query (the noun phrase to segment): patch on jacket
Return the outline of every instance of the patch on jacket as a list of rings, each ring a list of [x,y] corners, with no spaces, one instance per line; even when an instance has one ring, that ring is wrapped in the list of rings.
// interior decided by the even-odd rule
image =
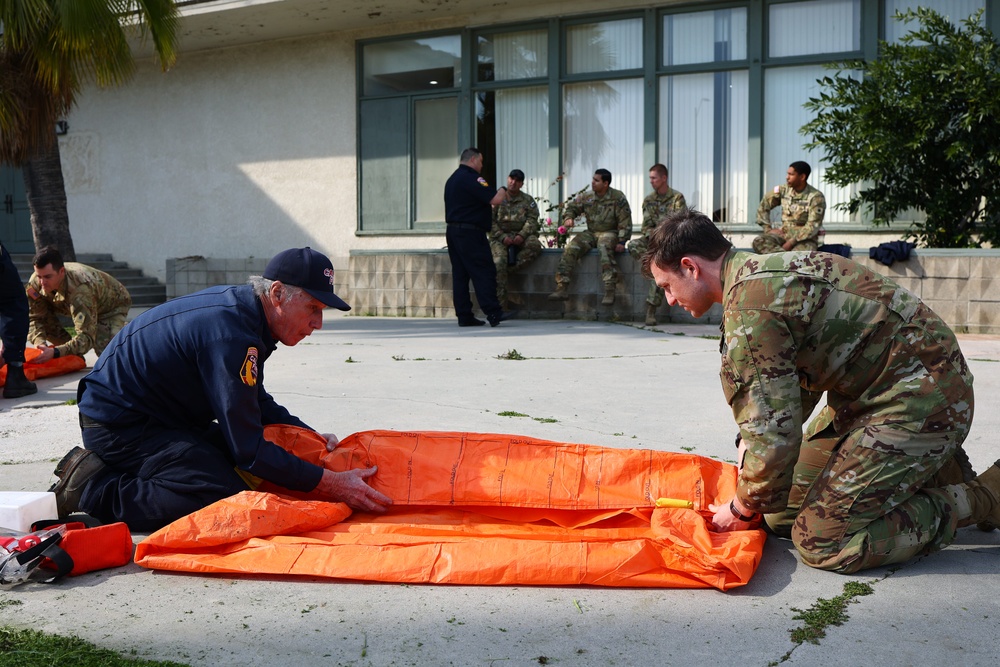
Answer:
[[[242,382],[249,387],[253,387],[257,384],[258,368],[258,351],[256,347],[249,347],[247,351],[245,359],[240,370],[240,377]]]
[[[34,300],[38,300],[41,296],[35,288],[29,285],[26,289],[26,292],[29,297]]]

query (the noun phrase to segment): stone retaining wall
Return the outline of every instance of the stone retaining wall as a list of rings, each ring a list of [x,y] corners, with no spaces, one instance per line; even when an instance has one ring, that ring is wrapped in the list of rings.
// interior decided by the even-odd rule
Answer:
[[[334,258],[337,293],[352,305],[352,316],[426,317],[454,318],[451,291],[451,268],[446,250],[412,250],[408,251],[352,251],[349,258]],[[867,257],[867,249],[853,258],[916,293],[958,332],[1000,334],[1000,250],[916,250],[907,261],[885,266]],[[619,256],[620,277],[615,305],[601,306],[603,293],[597,253],[593,251],[580,261],[570,289],[571,298],[565,302],[551,302],[546,297],[554,288],[554,274],[561,251],[548,249],[524,272],[511,274],[509,285],[511,300],[518,303],[521,317],[553,319],[563,318],[644,322],[648,282],[640,275],[637,263],[626,254]],[[262,273],[267,259],[222,259],[192,257],[167,260],[167,298],[193,292],[211,285],[244,283],[249,275]],[[664,304],[657,315],[660,322],[695,322],[684,310]],[[698,322],[718,324],[721,310],[717,306]]]

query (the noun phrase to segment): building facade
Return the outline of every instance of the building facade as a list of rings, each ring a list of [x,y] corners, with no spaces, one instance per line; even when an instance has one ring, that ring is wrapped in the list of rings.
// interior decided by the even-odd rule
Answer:
[[[823,156],[802,149],[807,140],[797,130],[808,118],[801,104],[816,94],[827,64],[854,58],[875,58],[880,39],[896,40],[907,28],[892,19],[894,11],[917,5],[909,0],[858,0],[647,2],[441,0],[436,3],[390,0],[378,3],[309,0],[181,1],[180,57],[174,69],[163,74],[140,46],[141,69],[133,82],[119,89],[91,89],[84,92],[60,143],[74,241],[79,252],[107,252],[164,280],[167,257],[260,258],[290,246],[310,245],[329,253],[339,269],[352,251],[432,249],[444,246],[442,186],[463,147],[476,144],[488,157],[484,175],[494,184],[514,167],[527,173],[525,190],[543,201],[543,210],[587,186],[595,168],[610,169],[614,186],[628,195],[638,230],[649,165],[660,161],[669,168],[669,183],[743,247],[756,232],[755,211],[762,194],[783,181],[788,163],[804,159],[814,167],[810,182],[827,194],[827,242],[849,242],[861,248],[900,236],[900,229],[877,230],[833,207],[851,194],[824,181]],[[921,0],[956,21],[984,8],[984,21],[996,30],[1000,0]]]

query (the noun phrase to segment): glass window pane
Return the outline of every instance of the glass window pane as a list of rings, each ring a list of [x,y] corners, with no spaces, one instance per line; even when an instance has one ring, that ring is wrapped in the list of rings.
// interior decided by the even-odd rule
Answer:
[[[478,61],[479,81],[503,81],[547,76],[548,52],[548,31],[544,29],[481,36],[478,41]]]
[[[558,175],[548,173],[547,161],[549,137],[548,132],[548,92],[546,87],[530,87],[479,93],[477,97],[477,145],[484,153],[484,163],[488,161],[494,165],[488,179],[491,184],[502,185],[506,184],[506,176],[513,168],[521,169],[525,174],[524,191],[536,198],[555,198],[558,193],[548,193],[548,186]]]
[[[643,165],[643,83],[641,79],[622,80],[565,85],[564,90],[564,162],[565,174],[562,197],[565,197],[589,185],[594,171],[599,168],[608,169],[612,174],[611,186],[622,191],[628,199],[633,216],[633,225],[641,224],[641,204],[647,176],[647,165]]]
[[[769,56],[776,57],[856,51],[860,49],[860,0],[814,0],[807,2],[774,4],[769,7]]]
[[[381,95],[412,91],[421,91],[455,87],[461,85],[461,39],[458,34],[435,37],[369,44],[363,47],[364,95]]]
[[[745,223],[748,219],[748,72],[737,71],[668,76],[660,78],[660,137],[659,160],[669,168],[669,184],[684,195],[689,207],[699,210],[718,222]]]
[[[765,73],[764,165],[763,184],[765,192],[772,190],[774,186],[784,184],[787,167],[794,161],[803,160],[810,164],[812,171],[807,183],[824,193],[827,204],[827,210],[824,222],[856,222],[858,217],[834,208],[837,203],[845,202],[853,193],[857,186],[841,188],[825,182],[826,165],[821,162],[822,153],[815,151],[807,151],[802,147],[809,139],[799,133],[799,129],[812,118],[812,114],[806,111],[802,105],[811,97],[819,97],[820,89],[817,79],[830,74],[820,65],[769,69]]]
[[[570,26],[567,30],[567,66],[569,74],[637,69],[642,67],[642,48],[643,40],[642,19],[637,18]]]
[[[410,174],[409,137],[409,101],[404,98],[395,98],[361,102],[359,115],[361,156],[361,229],[366,231],[389,230],[403,230],[409,228]]]
[[[731,9],[664,15],[663,20],[663,66],[738,60],[746,59],[747,17],[746,8],[740,7]]]
[[[908,9],[916,10],[918,6],[931,9],[949,18],[954,24],[959,25],[961,21],[967,18],[977,11],[985,6],[985,0],[885,0],[885,25],[886,41],[895,42],[902,36],[919,25],[916,21],[903,23],[896,21],[893,17],[896,11],[904,11]]]
[[[457,142],[457,97],[415,101],[414,105],[415,147],[415,175],[416,209],[415,228],[440,226],[444,221],[444,209],[443,190],[445,182],[458,165],[459,153]]]

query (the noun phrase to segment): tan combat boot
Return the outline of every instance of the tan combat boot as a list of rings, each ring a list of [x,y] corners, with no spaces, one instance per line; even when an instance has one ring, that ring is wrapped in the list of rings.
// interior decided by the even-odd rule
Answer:
[[[605,286],[605,290],[604,295],[602,299],[602,305],[612,305],[615,300],[615,293],[616,289],[614,284],[610,284]]]
[[[557,284],[556,290],[548,296],[548,299],[552,301],[565,301],[569,299],[569,296],[567,292],[567,286],[563,284]]]
[[[943,487],[950,491],[955,498],[957,510],[960,517],[959,526],[990,523],[994,526],[1000,526],[1000,461],[997,462],[971,482]]]
[[[655,326],[657,323],[656,317],[656,313],[657,307],[648,303],[647,306],[645,320],[645,326]]]

